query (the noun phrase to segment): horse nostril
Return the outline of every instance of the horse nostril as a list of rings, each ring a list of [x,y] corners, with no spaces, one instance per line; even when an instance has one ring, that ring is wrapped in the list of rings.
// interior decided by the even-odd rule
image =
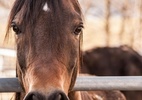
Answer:
[[[69,100],[65,93],[61,92],[55,92],[49,96],[48,100]]]
[[[68,100],[66,96],[62,94],[59,94],[57,95],[55,100]]]
[[[55,100],[62,100],[62,96],[59,94],[58,93],[55,97]]]
[[[32,92],[27,95],[24,99],[25,100],[69,100],[65,93],[64,93],[60,91],[61,92],[57,91],[55,92],[54,92],[47,96],[41,94],[36,92]]]
[[[44,96],[39,95],[41,94],[35,93],[30,93],[23,99],[26,100],[46,100],[42,97]]]
[[[29,100],[39,100],[37,96],[33,95],[32,97],[33,98]]]
[[[58,95],[57,96],[57,100],[62,100],[62,96],[60,94]]]
[[[24,100],[38,100],[38,97],[32,93],[29,93],[25,98]]]

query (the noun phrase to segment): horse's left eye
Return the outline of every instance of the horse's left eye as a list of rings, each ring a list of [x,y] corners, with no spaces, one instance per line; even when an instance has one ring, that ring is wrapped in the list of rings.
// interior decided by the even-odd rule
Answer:
[[[75,35],[78,35],[82,32],[83,26],[80,26],[76,28],[74,32]]]

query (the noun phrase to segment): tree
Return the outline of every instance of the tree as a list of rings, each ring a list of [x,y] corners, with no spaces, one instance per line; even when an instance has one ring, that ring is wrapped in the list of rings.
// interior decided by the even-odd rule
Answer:
[[[106,12],[105,16],[106,20],[105,26],[106,34],[106,45],[109,46],[110,44],[110,22],[109,22],[111,14],[110,10],[111,2],[110,0],[105,0],[106,8]]]

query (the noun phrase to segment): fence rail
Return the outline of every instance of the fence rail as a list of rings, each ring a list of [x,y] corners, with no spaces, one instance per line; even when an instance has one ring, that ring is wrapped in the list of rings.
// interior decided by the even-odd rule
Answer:
[[[101,90],[130,90],[128,91],[133,90],[142,90],[142,76],[125,76],[121,77],[123,76],[115,77],[117,76],[109,77],[111,76],[105,77],[88,76],[79,76],[77,79],[76,83],[73,90],[78,91]],[[17,78],[0,78],[0,92],[21,92],[22,90],[21,85],[20,87],[20,83],[19,83]]]
[[[81,90],[79,91],[88,90],[128,90],[126,91],[130,90],[128,91],[133,90],[142,90],[142,76],[103,76],[105,77],[98,76],[100,77],[92,76],[81,76],[79,77],[78,77],[75,85],[74,90]]]
[[[0,55],[3,56],[16,57],[16,51],[11,49],[0,48]]]

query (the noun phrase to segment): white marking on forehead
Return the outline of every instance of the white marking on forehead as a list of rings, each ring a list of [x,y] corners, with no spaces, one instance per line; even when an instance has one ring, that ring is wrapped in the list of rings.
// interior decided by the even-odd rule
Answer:
[[[45,11],[49,11],[50,10],[48,6],[47,1],[43,7],[44,12]]]

